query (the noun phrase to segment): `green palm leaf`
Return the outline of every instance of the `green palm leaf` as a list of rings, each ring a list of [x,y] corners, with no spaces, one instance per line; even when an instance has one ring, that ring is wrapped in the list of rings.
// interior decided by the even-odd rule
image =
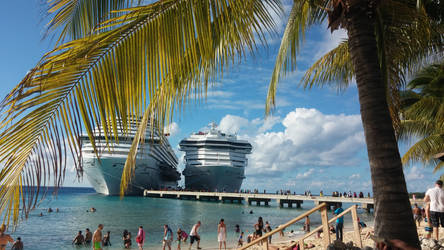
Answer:
[[[3,111],[0,126],[4,129],[0,136],[0,158],[5,165],[0,181],[2,188],[0,192],[0,213],[5,213],[5,219],[9,223],[10,214],[17,215],[17,207],[22,205],[25,216],[38,202],[38,192],[20,192],[22,186],[44,186],[51,180],[54,186],[60,186],[63,181],[67,153],[73,155],[79,175],[82,174],[80,136],[83,129],[87,132],[94,146],[96,142],[92,136],[94,127],[101,125],[107,142],[110,138],[117,140],[119,117],[125,130],[132,118],[144,116],[139,126],[138,137],[146,136],[141,132],[149,121],[160,130],[181,107],[190,100],[190,93],[204,93],[211,82],[222,73],[222,69],[231,63],[234,56],[242,57],[247,49],[254,50],[256,37],[264,37],[265,33],[273,30],[274,23],[267,8],[277,11],[281,10],[279,2],[274,0],[263,1],[259,0],[233,1],[215,0],[195,1],[166,0],[143,6],[123,10],[117,17],[104,21],[98,28],[104,31],[59,46],[43,57],[41,61],[2,102]],[[122,175],[122,193],[124,193],[134,171],[134,158],[137,153],[137,139],[132,148]],[[13,222],[17,223],[17,217],[12,217]]]
[[[90,35],[97,26],[104,21],[114,17],[118,16],[118,13],[110,11],[118,10],[130,7],[133,5],[134,0],[48,0],[48,9],[47,11],[48,15],[52,17],[47,26],[48,26],[46,36],[53,32],[61,30],[58,41],[64,41],[67,37],[72,40],[82,38]]]
[[[321,87],[326,84],[331,84],[339,90],[346,89],[351,84],[354,74],[352,63],[350,57],[347,41],[343,41],[337,47],[333,49],[314,63],[305,73],[301,80],[301,85],[305,88],[311,88],[315,86]]]
[[[414,144],[405,154],[402,159],[405,164],[416,162],[421,162],[427,165],[435,166],[435,171],[439,169],[444,165],[434,157],[444,151],[444,67],[442,63],[440,64],[433,64],[426,67],[419,71],[411,81],[407,85],[408,89],[401,92],[401,97],[402,111],[400,115],[401,123],[399,134],[400,139],[406,141],[412,138],[419,138],[419,141]]]
[[[442,53],[443,43],[442,26],[431,23],[428,14],[425,10],[416,8],[416,2],[410,1],[396,1],[383,1],[378,9],[378,14],[377,23],[375,31],[377,35],[378,43],[378,50],[380,61],[382,71],[387,90],[387,96],[389,107],[395,130],[398,131],[400,122],[398,117],[400,105],[399,89],[406,85],[405,78],[417,71],[423,64],[423,60],[430,57],[430,55]],[[341,91],[347,88],[350,84],[354,76],[354,72],[349,54],[347,41],[346,40],[315,62],[306,72],[300,83],[304,88],[308,87],[329,85]],[[272,79],[270,85],[274,84]]]
[[[266,113],[268,114],[275,105],[275,99],[278,82],[284,76],[286,72],[296,70],[296,56],[305,37],[305,32],[311,25],[322,22],[325,18],[325,13],[320,6],[326,5],[325,1],[315,1],[303,0],[301,1],[294,1],[289,17],[281,42],[272,75],[271,81],[269,85],[266,104]],[[320,2],[323,5],[319,5]]]

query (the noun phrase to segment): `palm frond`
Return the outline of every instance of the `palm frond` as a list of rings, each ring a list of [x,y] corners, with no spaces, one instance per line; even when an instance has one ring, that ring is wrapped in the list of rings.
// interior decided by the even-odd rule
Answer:
[[[242,58],[247,49],[254,51],[256,38],[274,29],[274,22],[268,9],[282,10],[278,0],[256,0],[234,1],[217,0],[197,1],[164,0],[147,5],[124,10],[120,15],[101,24],[99,28],[105,31],[60,45],[42,58],[40,62],[11,92],[2,102],[3,111],[0,126],[4,129],[0,136],[0,159],[5,165],[0,181],[2,188],[0,192],[0,212],[9,218],[10,213],[16,213],[18,205],[22,206],[25,215],[37,204],[39,187],[46,185],[51,176],[55,186],[60,186],[63,181],[66,155],[72,153],[79,176],[82,172],[80,133],[85,130],[95,148],[94,127],[102,126],[106,142],[118,134],[118,121],[125,129],[130,123],[131,117],[148,116],[159,130],[189,101],[192,91],[205,92],[209,83],[222,74],[223,68],[232,63],[235,57]],[[122,189],[126,190],[134,169],[128,161],[123,176]],[[17,193],[15,187],[36,186],[36,191],[18,193],[23,198],[20,203],[14,198]],[[132,150],[138,150],[134,143]],[[142,121],[140,127],[147,123]],[[14,216],[13,223],[18,221]]]
[[[402,113],[405,119],[426,120],[440,121],[444,121],[444,112],[443,114],[444,107],[444,103],[442,98],[436,98],[428,96],[429,97],[424,97],[419,100],[410,106]]]
[[[399,134],[400,140],[407,140],[413,138],[419,138],[419,141],[412,146],[403,157],[403,162],[408,163],[418,161],[435,166],[435,171],[441,168],[443,164],[434,157],[439,153],[444,152],[444,86],[443,65],[431,65],[422,69],[417,73],[415,78],[410,81],[407,86],[409,88],[401,93],[402,113],[400,114],[401,120],[401,124]]]
[[[111,11],[127,8],[133,5],[134,0],[48,0],[48,9],[47,11],[48,15],[52,17],[47,26],[46,36],[55,31],[61,30],[59,35],[58,42],[62,42],[68,38],[73,40],[85,37],[91,34],[96,27],[101,23],[106,20],[117,16],[117,13]]]
[[[436,154],[444,151],[444,135],[442,134],[440,135],[432,135],[425,138],[417,142],[406,152],[402,158],[403,164],[410,164],[414,162],[421,162],[426,165],[431,165],[435,167],[440,163],[440,160],[433,158]]]
[[[410,120],[403,119],[401,122],[399,137],[400,140],[407,141],[418,138],[423,138],[440,132],[437,131],[442,131],[444,134],[444,123],[442,122],[438,123],[433,120]]]
[[[269,85],[266,103],[266,114],[270,113],[271,109],[275,106],[275,98],[278,81],[289,71],[294,71],[296,68],[296,57],[304,40],[307,28],[313,24],[321,22],[325,17],[324,10],[320,11],[318,6],[314,6],[312,1],[307,0],[303,0],[301,1],[294,1],[284,33],[281,42],[273,71],[271,80]]]
[[[315,86],[320,87],[326,84],[333,84],[338,90],[342,90],[348,87],[353,79],[354,73],[350,56],[348,48],[348,42],[343,40],[340,44],[318,60],[309,68],[301,79],[301,85],[305,88],[311,88]]]

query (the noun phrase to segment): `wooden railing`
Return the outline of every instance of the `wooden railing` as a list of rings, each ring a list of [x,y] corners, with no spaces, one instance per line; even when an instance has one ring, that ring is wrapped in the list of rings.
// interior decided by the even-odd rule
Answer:
[[[284,229],[300,220],[320,210],[321,216],[322,225],[318,227],[298,240],[299,245],[302,250],[304,249],[304,240],[309,237],[316,233],[322,229],[324,234],[323,239],[323,246],[325,250],[330,243],[331,243],[329,227],[329,224],[333,222],[338,218],[343,216],[351,211],[352,216],[354,232],[354,242],[356,246],[362,248],[362,242],[361,240],[357,214],[357,205],[354,205],[329,220],[328,218],[327,207],[326,203],[322,203],[306,212],[291,220],[259,238],[254,240],[243,247],[239,248],[239,250],[243,250],[249,248],[262,242],[265,243],[265,249],[269,249],[268,237],[269,237],[276,233],[283,231]]]

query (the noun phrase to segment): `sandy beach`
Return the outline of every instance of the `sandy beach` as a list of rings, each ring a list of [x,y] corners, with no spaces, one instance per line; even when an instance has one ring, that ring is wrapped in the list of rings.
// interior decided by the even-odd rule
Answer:
[[[274,236],[273,241],[269,248],[275,250],[292,250],[289,247],[299,240],[303,236],[299,235],[294,237],[286,235],[282,237],[278,236]],[[366,237],[369,231],[372,235],[373,229],[373,222],[372,225],[361,229],[361,238],[363,247],[369,246],[373,248],[375,243],[370,237]],[[321,250],[324,249],[322,240],[323,234],[321,234],[321,238],[316,238],[316,234],[304,240],[305,244],[309,245],[313,244],[315,246],[309,249]],[[354,240],[353,237],[353,229],[351,225],[347,225],[344,228],[344,238],[343,242],[347,243]],[[424,228],[425,223],[417,228],[419,238],[425,238],[426,234]],[[444,240],[444,228],[440,228],[439,236],[440,240]],[[335,239],[335,234],[330,234],[331,239],[332,243]],[[258,250],[263,248],[256,246],[249,248],[251,249]],[[207,248],[210,249],[219,249],[217,248]],[[231,249],[237,249],[236,247]]]

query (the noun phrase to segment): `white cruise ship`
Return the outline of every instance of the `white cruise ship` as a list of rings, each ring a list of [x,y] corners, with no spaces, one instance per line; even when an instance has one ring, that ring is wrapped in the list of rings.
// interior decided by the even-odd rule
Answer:
[[[205,191],[238,192],[245,177],[245,168],[248,162],[246,155],[251,153],[252,147],[248,141],[242,140],[238,140],[236,136],[223,133],[217,129],[216,124],[212,122],[210,131],[195,133],[180,142],[180,150],[185,152],[185,167],[183,174],[185,177],[185,188],[191,190]]]
[[[137,130],[137,125],[134,121],[125,133],[120,125],[118,138],[110,137],[108,145],[103,134],[103,127],[95,127],[94,135],[96,146],[99,153],[99,160],[96,156],[92,147],[91,141],[87,135],[82,135],[81,138],[83,158],[83,168],[87,178],[97,193],[108,195],[118,195],[120,192],[120,184],[122,172],[134,137]],[[140,146],[136,160],[135,176],[129,186],[127,194],[133,195],[138,194],[142,194],[144,189],[153,189],[176,188],[178,179],[180,181],[180,174],[177,169],[178,160],[169,143],[163,134],[160,137],[156,128],[152,137],[150,126],[147,126],[145,142]]]

